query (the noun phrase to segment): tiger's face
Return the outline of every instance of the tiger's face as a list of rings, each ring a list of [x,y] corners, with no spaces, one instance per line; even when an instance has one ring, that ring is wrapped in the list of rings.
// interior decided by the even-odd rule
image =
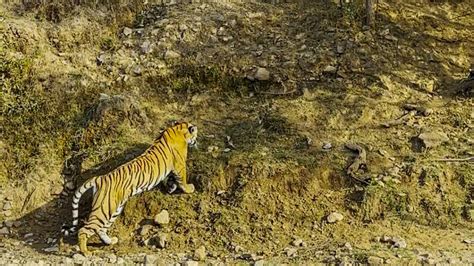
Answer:
[[[172,127],[175,130],[183,135],[186,142],[190,147],[196,146],[197,142],[197,135],[198,131],[197,126],[194,125],[186,122],[182,122],[184,123],[179,123]]]

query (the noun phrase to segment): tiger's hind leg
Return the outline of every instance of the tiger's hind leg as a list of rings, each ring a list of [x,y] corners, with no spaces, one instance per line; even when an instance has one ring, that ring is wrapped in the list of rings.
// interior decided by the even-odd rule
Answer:
[[[112,215],[110,219],[104,226],[104,227],[97,230],[97,233],[103,243],[107,245],[113,245],[117,243],[118,243],[119,239],[116,237],[109,237],[107,233],[107,232],[109,228],[120,214],[123,210],[123,205],[122,203]]]

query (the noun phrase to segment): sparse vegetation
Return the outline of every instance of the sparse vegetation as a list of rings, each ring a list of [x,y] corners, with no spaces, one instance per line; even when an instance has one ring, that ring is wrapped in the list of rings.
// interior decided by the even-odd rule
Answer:
[[[70,183],[77,184],[91,176],[107,172],[143,151],[170,120],[188,120],[199,126],[199,148],[190,151],[188,163],[190,180],[198,191],[191,195],[168,195],[157,190],[132,198],[111,231],[121,239],[120,245],[99,248],[123,256],[143,252],[164,255],[191,252],[203,244],[215,260],[230,262],[242,261],[252,254],[269,261],[299,263],[310,261],[339,263],[343,260],[365,263],[379,257],[402,263],[409,263],[420,259],[413,249],[452,251],[462,257],[467,257],[465,240],[472,236],[474,209],[474,174],[471,162],[440,162],[439,158],[462,158],[473,156],[473,99],[457,93],[455,88],[472,62],[473,18],[461,15],[470,10],[467,3],[400,1],[377,2],[374,28],[363,29],[363,1],[353,1],[340,7],[330,1],[294,1],[289,3],[243,2],[235,1],[166,5],[133,1],[35,1],[0,5],[0,202],[13,202],[12,214],[0,209],[2,221],[14,219],[23,223],[9,234],[5,241],[24,240],[24,235],[34,230],[33,256],[52,244],[42,240],[58,238],[60,224],[70,215]],[[168,237],[167,248],[159,251],[145,245],[141,230],[162,209],[170,211],[169,227],[155,229]],[[359,170],[361,181],[350,177],[346,170],[356,155],[344,147],[350,142],[360,144],[367,152],[367,167]],[[418,137],[421,132],[442,131],[448,140],[427,149]],[[408,114],[404,107],[407,103],[431,109],[429,114],[417,113],[389,127],[380,126]],[[400,236],[409,243],[407,249],[395,249],[386,243],[372,240],[385,235]],[[294,239],[302,237],[306,246],[298,247],[294,257],[288,249]],[[336,211],[344,217],[339,223],[328,223],[326,216]],[[71,255],[74,242],[71,238],[57,255]],[[257,68],[265,68],[269,76],[256,77]],[[180,260],[171,256],[168,263]]]

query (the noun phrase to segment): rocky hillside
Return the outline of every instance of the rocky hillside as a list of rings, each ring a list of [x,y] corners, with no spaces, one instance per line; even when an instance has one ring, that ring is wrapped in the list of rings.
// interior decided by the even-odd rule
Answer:
[[[110,232],[121,240],[113,247],[92,244],[95,263],[192,263],[196,260],[211,263],[299,263],[306,262],[349,263],[473,263],[474,175],[474,105],[471,86],[464,82],[474,59],[474,21],[468,1],[378,1],[375,28],[362,27],[363,9],[358,1],[340,8],[331,1],[228,1],[185,3],[116,5],[99,1],[95,5],[57,1],[51,4],[0,5],[0,64],[1,104],[0,175],[1,263],[81,263],[87,260],[78,253],[75,238],[60,240],[59,229],[64,222],[70,223],[72,191],[89,177],[105,173],[142,152],[171,120],[187,120],[199,126],[199,149],[191,150],[188,165],[190,179],[198,191],[192,195],[166,194],[159,189],[132,198]],[[86,217],[90,200],[83,199],[82,217]]]

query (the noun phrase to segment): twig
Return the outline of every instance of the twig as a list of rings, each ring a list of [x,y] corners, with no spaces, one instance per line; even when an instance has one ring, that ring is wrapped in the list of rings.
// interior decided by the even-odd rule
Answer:
[[[345,147],[351,150],[356,151],[358,152],[358,156],[354,159],[353,163],[347,168],[347,174],[358,181],[368,185],[370,183],[365,180],[360,179],[357,175],[358,170],[360,169],[367,168],[366,159],[367,154],[366,153],[365,149],[358,145],[356,144],[349,143],[345,144]]]
[[[388,128],[392,126],[400,125],[404,123],[410,119],[412,117],[416,115],[417,111],[417,110],[410,111],[410,112],[395,120],[388,121],[381,124],[384,127]]]
[[[227,126],[223,123],[218,121],[203,119],[199,119],[202,120],[204,122],[220,126]]]
[[[284,92],[256,92],[259,94],[274,95],[278,96],[281,95],[286,95],[294,93],[298,90],[295,89],[290,91]]]
[[[474,157],[468,157],[466,158],[444,158],[432,160],[432,161],[439,162],[470,162],[470,161],[474,162]]]

